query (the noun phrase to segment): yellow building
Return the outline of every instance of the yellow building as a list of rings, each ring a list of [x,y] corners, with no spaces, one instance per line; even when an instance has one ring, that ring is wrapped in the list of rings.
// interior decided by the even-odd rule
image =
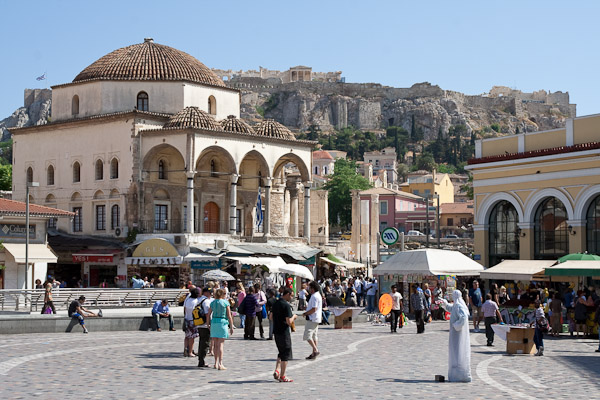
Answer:
[[[566,254],[578,252],[600,253],[600,114],[568,119],[565,128],[539,132],[535,132],[477,141],[475,158],[469,161],[468,169],[473,173],[475,212],[474,230],[475,238],[475,257],[486,267],[494,266],[504,259],[556,259]]]
[[[408,181],[398,186],[401,191],[418,195],[422,197],[431,196],[438,194],[440,198],[440,204],[453,203],[454,201],[454,186],[448,174],[439,174],[433,171],[433,173],[408,179]]]

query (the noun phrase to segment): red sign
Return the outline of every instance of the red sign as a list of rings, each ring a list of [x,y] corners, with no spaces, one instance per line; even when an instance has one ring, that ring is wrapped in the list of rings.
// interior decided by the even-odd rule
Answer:
[[[74,262],[93,262],[112,263],[113,261],[113,255],[88,255],[78,254],[74,254],[73,253],[72,258]]]

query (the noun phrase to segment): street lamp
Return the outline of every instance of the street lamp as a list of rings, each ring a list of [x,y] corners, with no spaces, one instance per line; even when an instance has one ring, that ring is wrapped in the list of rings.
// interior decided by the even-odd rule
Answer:
[[[28,253],[29,247],[29,226],[30,206],[29,193],[31,187],[39,187],[39,182],[27,182],[26,189],[26,229],[25,252],[25,266],[26,264],[25,273],[25,283],[27,275],[29,264],[29,257]],[[33,283],[35,278],[32,272],[32,288],[34,287]]]

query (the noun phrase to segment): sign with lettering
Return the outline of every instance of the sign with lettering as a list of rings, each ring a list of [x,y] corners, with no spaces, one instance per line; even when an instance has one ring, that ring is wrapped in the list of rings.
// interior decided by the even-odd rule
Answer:
[[[389,228],[384,229],[382,233],[381,234],[381,238],[384,244],[388,245],[392,245],[396,243],[398,241],[399,237],[399,232],[396,228],[392,227],[387,227]]]
[[[21,238],[26,238],[26,224],[0,224],[0,237]],[[36,225],[29,225],[29,235],[30,239],[35,238],[36,234]]]
[[[75,262],[99,262],[112,263],[113,261],[113,255],[89,255],[77,254],[73,254],[71,259]]]
[[[175,257],[179,256],[179,254],[173,245],[164,239],[157,238],[155,239],[149,239],[139,244],[133,253],[131,257]]]
[[[191,269],[196,269],[209,270],[220,269],[222,265],[220,258],[219,261],[206,261],[194,260],[190,261],[190,265]]]

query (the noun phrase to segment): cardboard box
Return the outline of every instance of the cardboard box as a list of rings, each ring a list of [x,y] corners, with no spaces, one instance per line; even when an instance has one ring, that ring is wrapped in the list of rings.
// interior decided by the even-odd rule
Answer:
[[[507,353],[512,354],[533,354],[535,351],[535,345],[533,340],[534,334],[534,328],[511,328],[507,333]]]
[[[352,310],[348,310],[346,311],[340,315],[335,317],[334,328],[337,329],[352,329]]]

